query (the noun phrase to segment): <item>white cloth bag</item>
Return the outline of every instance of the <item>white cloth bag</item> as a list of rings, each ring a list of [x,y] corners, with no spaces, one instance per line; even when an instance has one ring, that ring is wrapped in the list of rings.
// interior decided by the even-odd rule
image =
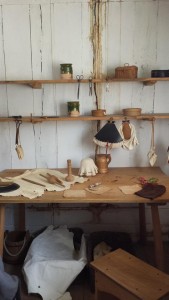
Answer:
[[[23,268],[23,272],[25,280],[27,284],[28,289],[28,293],[37,293],[41,295],[44,300],[56,300],[63,296],[66,290],[76,277],[80,273],[84,267],[86,263],[86,250],[84,237],[82,237],[82,241],[80,250],[77,254],[74,249],[73,238],[73,233],[66,228],[60,228],[54,229],[54,226],[49,226],[44,232],[34,239],[31,245],[24,262]]]

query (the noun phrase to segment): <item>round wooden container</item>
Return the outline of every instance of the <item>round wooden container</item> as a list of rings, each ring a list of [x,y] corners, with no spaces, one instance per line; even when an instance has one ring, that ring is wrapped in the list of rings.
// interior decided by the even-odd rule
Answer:
[[[128,116],[137,116],[141,115],[141,108],[126,108],[128,109],[123,109],[123,115]]]
[[[98,109],[96,110],[92,110],[91,113],[92,111],[92,116],[99,117],[106,115],[106,110],[104,109]]]

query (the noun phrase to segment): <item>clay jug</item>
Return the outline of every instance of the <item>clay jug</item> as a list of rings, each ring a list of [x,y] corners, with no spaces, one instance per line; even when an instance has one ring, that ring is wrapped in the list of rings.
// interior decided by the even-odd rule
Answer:
[[[110,154],[96,154],[96,164],[98,168],[98,172],[102,174],[107,173],[108,171],[108,166],[111,161],[111,157]]]

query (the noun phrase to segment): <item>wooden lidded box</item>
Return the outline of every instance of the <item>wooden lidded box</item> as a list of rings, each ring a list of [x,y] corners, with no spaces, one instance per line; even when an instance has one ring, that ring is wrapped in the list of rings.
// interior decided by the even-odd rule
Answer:
[[[117,78],[121,78],[132,79],[137,78],[138,67],[136,66],[129,66],[129,65],[127,62],[123,67],[119,67],[115,68],[115,77]]]

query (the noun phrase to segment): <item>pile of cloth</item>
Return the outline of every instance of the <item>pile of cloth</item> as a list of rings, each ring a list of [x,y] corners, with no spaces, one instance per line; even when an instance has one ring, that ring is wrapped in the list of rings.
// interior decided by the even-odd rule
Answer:
[[[23,265],[23,272],[26,283],[28,289],[28,293],[33,293],[40,294],[44,300],[71,299],[71,296],[66,293],[67,289],[73,281],[82,270],[86,264],[87,261],[86,256],[86,248],[84,236],[82,236],[81,245],[79,251],[75,250],[73,240],[73,233],[69,231],[66,227],[62,227],[56,228],[52,225],[48,227],[40,234],[34,239],[29,249]]]
[[[5,273],[3,262],[1,256],[0,259],[0,299],[3,300],[21,300],[20,295],[20,283],[19,278],[15,275],[11,275],[6,272]]]

